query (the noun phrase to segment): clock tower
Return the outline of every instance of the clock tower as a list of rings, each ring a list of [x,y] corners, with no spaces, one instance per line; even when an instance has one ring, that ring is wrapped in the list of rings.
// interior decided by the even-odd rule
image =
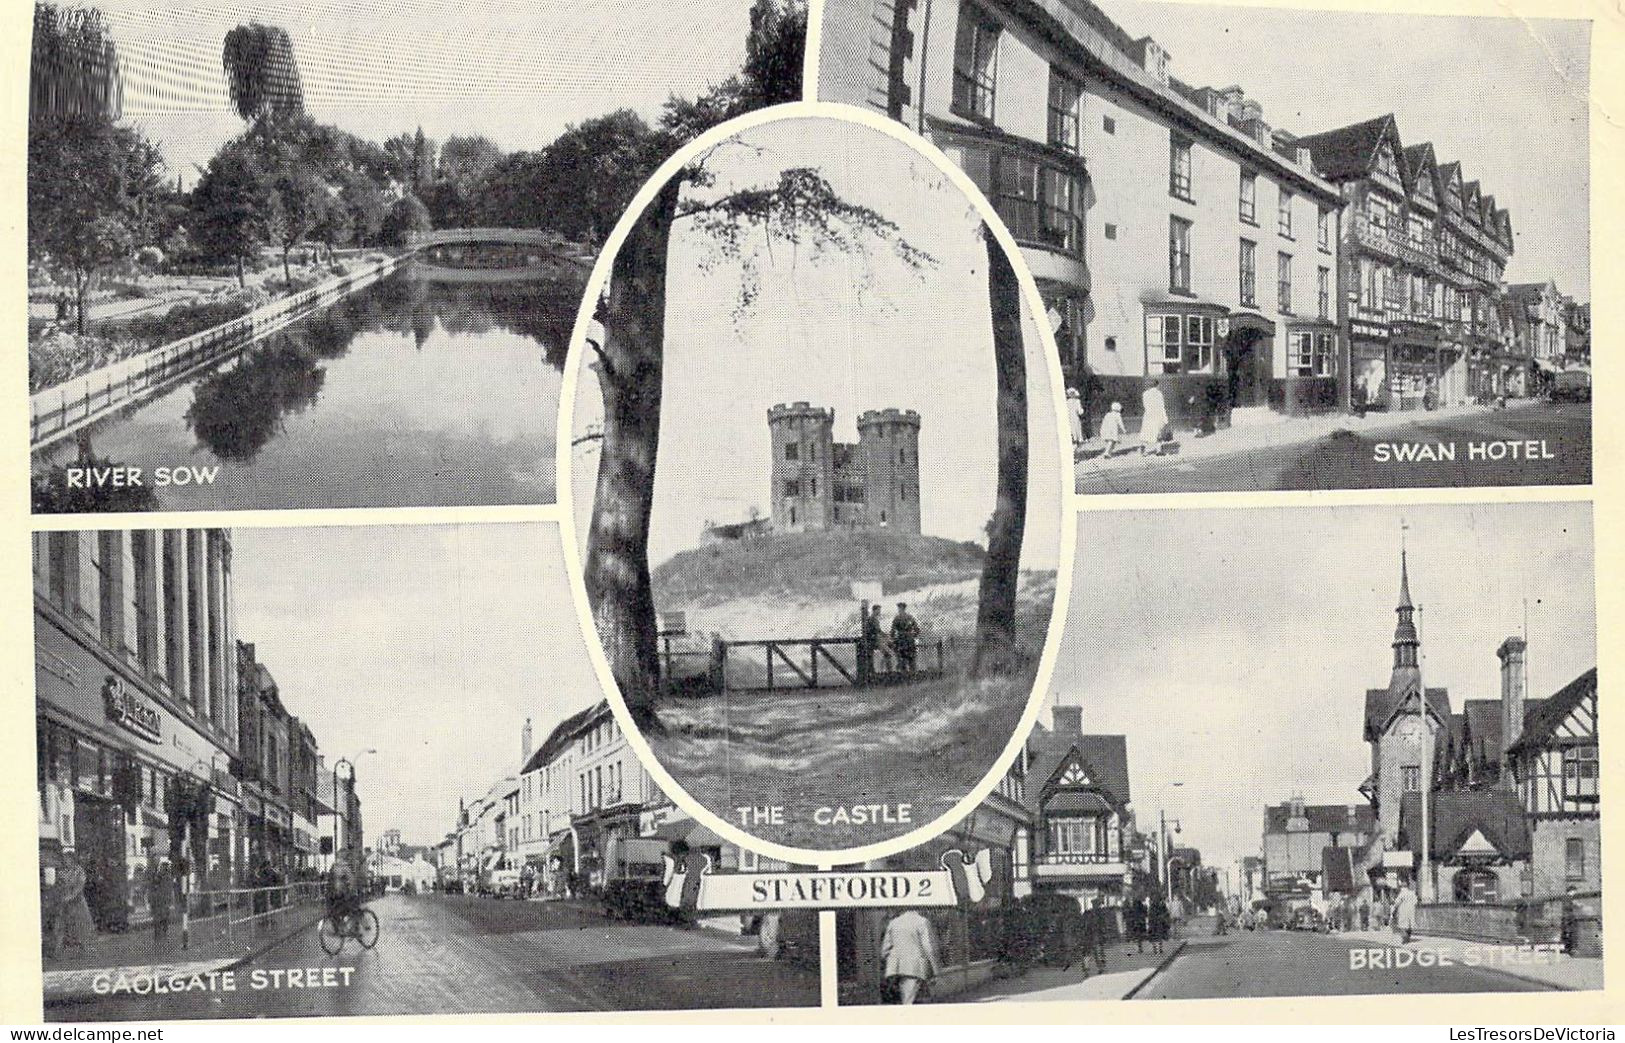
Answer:
[[[1399,599],[1395,610],[1397,618],[1392,645],[1393,658],[1389,687],[1367,691],[1366,737],[1372,744],[1373,761],[1372,796],[1377,806],[1379,831],[1390,851],[1397,846],[1403,794],[1419,792],[1432,781],[1438,733],[1447,725],[1439,713],[1448,713],[1448,697],[1442,689],[1424,691],[1420,662],[1420,641],[1409,584],[1407,552],[1402,549]]]

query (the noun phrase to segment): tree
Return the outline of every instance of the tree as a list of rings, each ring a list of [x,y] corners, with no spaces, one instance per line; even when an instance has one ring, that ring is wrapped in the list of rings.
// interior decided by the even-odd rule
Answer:
[[[137,209],[131,189],[157,180],[158,154],[136,132],[118,127],[98,115],[47,118],[31,124],[28,145],[28,243],[31,256],[66,273],[72,282],[77,309],[77,331],[85,333],[89,295],[102,271],[131,257],[136,244]]]
[[[252,124],[302,116],[305,110],[301,78],[289,35],[280,27],[251,22],[228,31],[224,41],[222,60],[231,99],[241,118]]]
[[[271,241],[273,214],[281,202],[274,200],[271,181],[261,170],[256,156],[239,141],[226,146],[209,161],[192,195],[192,239],[200,255],[207,259],[234,264],[240,286],[245,285],[245,262],[256,256],[261,245]]]
[[[379,187],[365,172],[357,170],[344,170],[339,172],[336,178],[339,193],[338,204],[348,211],[352,240],[361,245],[374,243],[379,235],[387,210],[386,202]]]
[[[743,258],[753,232],[809,249],[814,259],[826,251],[847,252],[874,240],[889,243],[902,260],[917,268],[932,260],[902,240],[895,224],[872,210],[842,200],[816,170],[801,168],[782,171],[776,185],[736,191],[712,200],[684,199],[684,186],[709,187],[715,181],[702,160],[668,181],[637,219],[615,257],[608,291],[599,308],[604,343],[593,344],[604,411],[602,446],[589,535],[585,582],[596,628],[622,697],[641,728],[657,730],[660,684],[656,616],[648,558],[648,538],[659,444],[668,250],[675,223],[686,220],[730,256]],[[744,304],[755,296],[746,265],[747,284],[740,288]]]
[[[401,247],[409,246],[414,235],[430,231],[433,227],[428,210],[414,195],[405,195],[392,205],[382,224],[380,235],[386,245]]]
[[[271,223],[273,240],[281,249],[286,284],[291,292],[292,285],[289,255],[293,246],[303,241],[321,225],[327,212],[329,203],[327,186],[309,166],[295,157],[286,157],[272,176],[275,220]]]
[[[635,112],[623,109],[570,126],[544,150],[532,194],[534,224],[554,229],[569,239],[600,246],[626,209],[632,197],[673,148],[666,136],[654,132]]]
[[[440,149],[438,175],[440,180],[453,182],[465,190],[472,188],[503,156],[503,152],[495,143],[481,135],[467,136],[452,135]]]
[[[766,106],[801,100],[808,13],[805,0],[756,0],[750,11],[750,27],[746,42],[746,59],[741,71],[693,100],[670,96],[663,109],[659,124],[679,143],[688,141],[724,121]]]
[[[1007,675],[1020,666],[1025,654],[1016,640],[1015,622],[1020,559],[1023,541],[1028,477],[1027,392],[1019,283],[1008,256],[985,224],[980,231],[986,248],[997,394],[998,454],[995,509],[988,529],[989,543],[979,584],[976,644],[971,670],[976,677]]]
[[[34,11],[30,73],[30,121],[68,117],[94,117],[115,122],[122,114],[122,79],[119,55],[100,11],[94,8],[61,8],[51,3],[36,3]]]

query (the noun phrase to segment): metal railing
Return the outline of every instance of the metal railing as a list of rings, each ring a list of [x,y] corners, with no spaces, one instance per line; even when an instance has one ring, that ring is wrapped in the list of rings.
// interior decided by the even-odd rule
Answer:
[[[269,934],[282,931],[320,912],[325,902],[325,884],[308,881],[282,885],[195,891],[185,895],[180,923],[182,949],[206,948],[222,946],[229,949],[262,939]]]
[[[234,350],[284,327],[316,309],[379,280],[405,260],[405,255],[384,259],[270,303],[240,317],[76,377],[30,395],[30,449],[38,451],[118,409],[141,400]]]

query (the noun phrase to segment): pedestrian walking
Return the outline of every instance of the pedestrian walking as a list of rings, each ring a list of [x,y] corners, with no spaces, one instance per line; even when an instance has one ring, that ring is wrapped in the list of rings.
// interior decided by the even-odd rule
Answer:
[[[1104,445],[1102,457],[1109,458],[1114,455],[1118,446],[1126,439],[1126,427],[1123,417],[1121,402],[1114,401],[1101,424],[1100,437]]]
[[[1087,438],[1084,422],[1084,413],[1081,395],[1077,387],[1068,387],[1066,392],[1068,414],[1071,438],[1075,459],[1081,456],[1083,445]]]
[[[769,911],[763,915],[758,925],[758,943],[759,949],[764,958],[770,961],[776,960],[781,950],[781,914],[777,911]]]
[[[1148,931],[1152,945],[1153,954],[1160,955],[1164,953],[1164,946],[1171,933],[1172,915],[1168,905],[1160,892],[1152,896],[1148,909]]]
[[[1359,917],[1362,932],[1370,929],[1371,913],[1371,909],[1369,904],[1366,900],[1362,899],[1359,908]]]
[[[891,641],[897,660],[897,667],[900,672],[912,674],[916,668],[917,645],[920,629],[916,620],[907,610],[907,603],[899,602],[891,626]]]
[[[914,1005],[921,989],[940,973],[937,939],[930,921],[916,909],[907,909],[896,916],[886,926],[882,941],[881,952],[886,982],[895,988],[899,1004]]]
[[[173,903],[174,878],[161,858],[155,855],[150,858],[147,877],[149,903],[153,932],[153,948],[155,953],[161,952],[166,944],[172,915]]]
[[[1147,928],[1147,909],[1144,896],[1132,896],[1125,909],[1125,925],[1128,936],[1136,943],[1136,952],[1143,954]]]
[[[1159,380],[1151,378],[1142,394],[1142,420],[1141,433],[1142,447],[1145,452],[1160,455],[1162,443],[1171,439],[1171,429]]]
[[[1394,902],[1393,928],[1401,937],[1401,944],[1409,944],[1414,931],[1418,898],[1416,892],[1406,883],[1401,886]]]
[[[1094,961],[1097,973],[1104,974],[1106,966],[1106,945],[1108,938],[1113,932],[1108,921],[1109,912],[1104,906],[1101,898],[1097,897],[1092,900],[1091,908],[1086,912],[1084,962],[1086,967],[1090,958]]]

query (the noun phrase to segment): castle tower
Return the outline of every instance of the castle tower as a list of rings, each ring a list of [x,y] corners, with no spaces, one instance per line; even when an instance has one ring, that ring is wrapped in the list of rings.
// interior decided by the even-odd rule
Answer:
[[[918,443],[921,416],[913,410],[884,409],[866,411],[858,417],[859,444],[858,453],[865,484],[865,512],[867,525],[917,535],[921,532],[920,489]]]
[[[768,412],[772,460],[770,497],[774,530],[778,532],[820,531],[830,527],[834,519],[834,410],[810,406],[807,402],[774,405]]]

